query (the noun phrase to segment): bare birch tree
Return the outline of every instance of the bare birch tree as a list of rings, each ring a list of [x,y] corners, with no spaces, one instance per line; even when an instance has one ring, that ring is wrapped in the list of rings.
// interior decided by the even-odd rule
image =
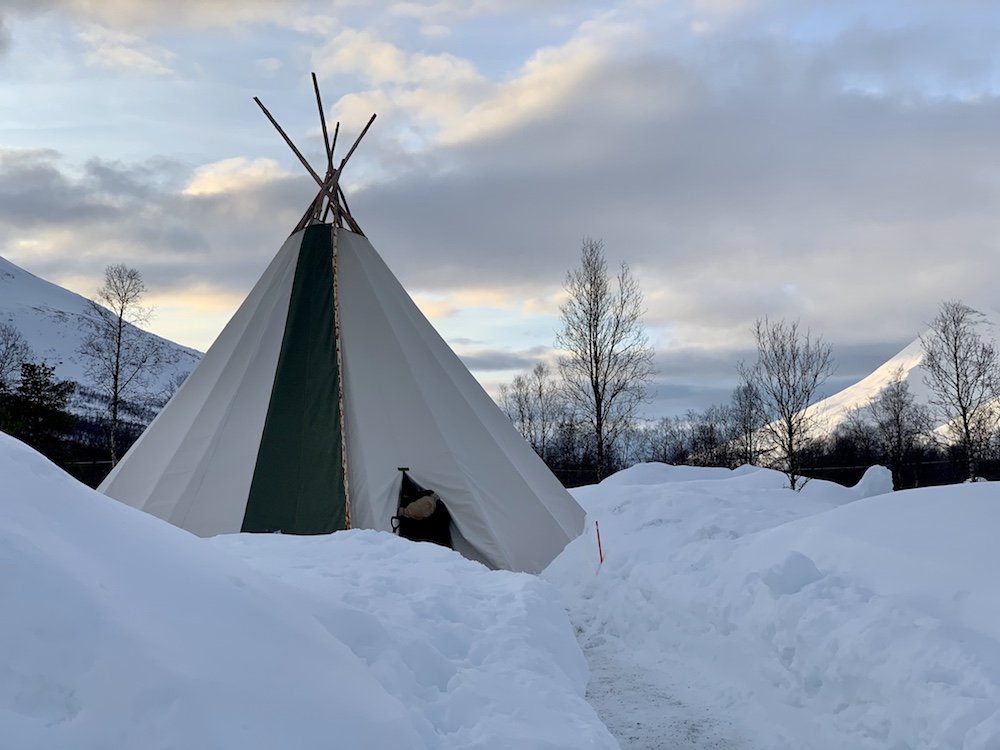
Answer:
[[[924,352],[923,365],[926,371],[924,382],[933,392],[931,403],[947,423],[947,429],[960,451],[966,465],[967,479],[976,480],[979,462],[997,425],[998,409],[992,402],[997,398],[1000,384],[1000,357],[993,344],[984,340],[980,332],[988,322],[983,314],[958,301],[947,301],[942,304],[928,331],[920,337]]]
[[[498,405],[510,420],[515,428],[527,442],[531,443],[531,420],[530,389],[525,374],[517,374],[509,384],[503,384],[499,385]]]
[[[569,298],[561,307],[561,329],[557,334],[556,345],[565,352],[559,362],[566,400],[588,427],[593,439],[598,480],[605,476],[616,440],[628,426],[646,395],[646,387],[653,377],[653,351],[648,343],[642,323],[643,298],[638,282],[623,262],[613,282],[609,276],[605,259],[603,241],[587,237],[583,239],[580,266],[568,272],[564,286]]]
[[[32,352],[22,334],[12,324],[2,323],[0,327],[0,392],[13,390],[19,372],[23,363],[28,362],[32,359]]]
[[[566,411],[565,402],[562,395],[560,386],[553,377],[552,369],[545,363],[537,363],[527,376],[533,407],[533,416],[532,445],[543,459],[548,460],[552,442]]]
[[[761,431],[767,422],[763,403],[754,386],[748,383],[741,383],[732,393],[729,410],[734,438],[734,458],[737,463],[755,465],[760,460],[762,452]]]
[[[740,362],[739,372],[744,384],[754,389],[761,399],[767,421],[762,430],[775,453],[776,464],[788,477],[791,490],[799,490],[803,483],[801,457],[811,437],[814,419],[807,409],[815,398],[819,389],[833,372],[832,349],[819,338],[813,338],[809,330],[802,332],[798,322],[771,321],[766,319],[756,321],[753,331],[758,351],[758,361],[752,365]]]
[[[540,362],[527,372],[516,376],[511,383],[500,386],[499,404],[521,434],[543,460],[549,461],[552,445],[566,410],[559,384],[553,379],[551,369],[547,364]]]
[[[906,461],[913,457],[927,439],[931,431],[931,421],[928,409],[916,399],[903,375],[902,368],[897,368],[890,381],[867,405],[867,410],[872,420],[876,447],[879,453],[884,456],[895,479],[897,487],[901,486],[902,469]]]
[[[729,406],[715,404],[702,411],[689,410],[685,417],[688,427],[690,443],[690,452],[688,463],[698,466],[728,466],[732,463],[734,443],[733,425]]]
[[[99,392],[106,398],[109,422],[109,443],[112,466],[117,463],[119,456],[118,440],[123,405],[140,394],[166,362],[166,351],[157,338],[140,330],[137,326],[148,323],[153,311],[142,304],[146,289],[139,271],[121,264],[114,264],[105,269],[104,283],[97,293],[97,299],[91,302],[80,352],[85,361],[85,372]]]
[[[690,458],[690,427],[685,419],[674,417],[663,417],[654,424],[647,432],[648,445],[645,460],[677,465],[688,463]]]

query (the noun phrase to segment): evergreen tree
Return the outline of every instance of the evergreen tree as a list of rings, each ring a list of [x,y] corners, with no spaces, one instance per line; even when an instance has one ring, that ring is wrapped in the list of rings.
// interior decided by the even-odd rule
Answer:
[[[57,381],[54,376],[54,368],[43,363],[23,362],[18,386],[12,391],[0,394],[0,429],[23,441],[51,459],[61,456],[64,436],[73,428],[74,419],[66,410],[71,395],[75,386],[71,381]]]

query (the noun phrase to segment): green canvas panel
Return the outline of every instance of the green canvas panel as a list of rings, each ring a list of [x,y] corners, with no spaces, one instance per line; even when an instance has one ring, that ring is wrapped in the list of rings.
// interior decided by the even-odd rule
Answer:
[[[342,464],[342,430],[340,422],[339,390],[334,313],[335,305],[332,260],[332,226],[314,225],[305,229],[295,273],[281,349],[242,527],[243,532],[278,532],[300,534],[328,533],[345,527],[345,494]]]

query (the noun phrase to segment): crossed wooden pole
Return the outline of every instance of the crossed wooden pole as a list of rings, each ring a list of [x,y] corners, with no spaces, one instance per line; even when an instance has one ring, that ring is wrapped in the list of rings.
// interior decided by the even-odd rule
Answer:
[[[301,230],[313,221],[326,221],[332,211],[334,224],[342,228],[346,222],[350,230],[360,235],[365,235],[351,213],[344,193],[339,181],[344,168],[377,116],[373,114],[346,154],[340,162],[338,167],[334,168],[334,151],[337,141],[340,123],[336,123],[331,143],[316,74],[311,73],[322,130],[327,161],[325,176],[321,178],[257,96],[254,100],[319,187],[319,191],[298,223],[292,233]]]

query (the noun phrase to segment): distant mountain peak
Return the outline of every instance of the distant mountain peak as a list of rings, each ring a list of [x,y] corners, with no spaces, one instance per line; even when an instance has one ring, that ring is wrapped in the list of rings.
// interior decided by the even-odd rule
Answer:
[[[928,404],[932,395],[930,388],[924,382],[926,371],[922,364],[924,354],[922,342],[918,336],[899,352],[858,382],[812,405],[809,410],[817,420],[816,433],[830,434],[844,421],[852,410],[864,407],[890,383],[898,371],[919,403]],[[990,309],[974,308],[982,312],[986,319],[980,330],[981,335],[1000,349],[1000,328],[995,324],[1000,318],[1000,313]],[[935,416],[935,426],[940,428],[944,422]]]

